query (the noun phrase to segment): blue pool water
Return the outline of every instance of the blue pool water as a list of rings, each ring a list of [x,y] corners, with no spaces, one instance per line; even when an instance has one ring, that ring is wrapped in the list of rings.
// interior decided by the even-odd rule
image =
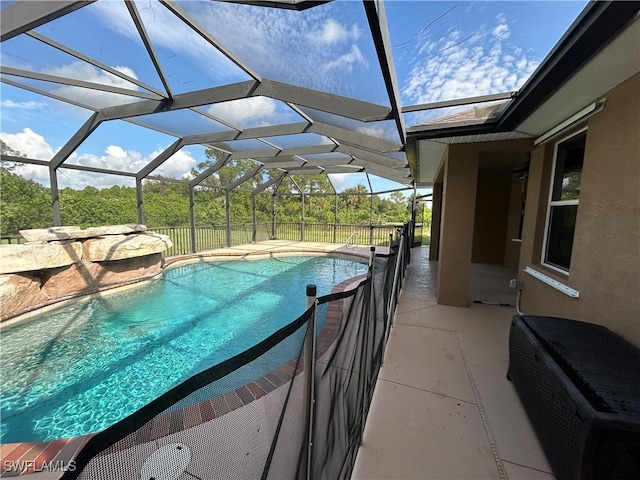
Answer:
[[[0,399],[1,417],[1,442],[6,443],[46,440],[76,436],[100,431],[137,410],[177,384],[201,371],[249,348],[298,317],[305,309],[305,286],[312,283],[318,285],[318,296],[328,294],[335,285],[346,279],[366,272],[366,264],[333,257],[307,257],[272,258],[264,260],[211,262],[185,265],[168,269],[160,279],[138,288],[96,299],[85,300],[2,330],[0,339],[2,369]]]

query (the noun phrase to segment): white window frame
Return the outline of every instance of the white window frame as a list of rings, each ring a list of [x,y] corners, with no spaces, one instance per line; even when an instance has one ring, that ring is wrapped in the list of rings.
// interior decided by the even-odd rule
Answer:
[[[588,130],[588,127],[586,126],[578,130],[557,140],[554,145],[554,152],[549,187],[545,225],[543,241],[543,246],[541,256],[541,265],[565,275],[569,275],[569,269],[565,269],[555,265],[546,262],[548,243],[548,238],[551,216],[551,209],[555,206],[561,206],[574,205],[579,206],[579,198],[575,200],[560,200],[554,201],[552,200],[554,184],[555,183],[558,148],[560,144]]]

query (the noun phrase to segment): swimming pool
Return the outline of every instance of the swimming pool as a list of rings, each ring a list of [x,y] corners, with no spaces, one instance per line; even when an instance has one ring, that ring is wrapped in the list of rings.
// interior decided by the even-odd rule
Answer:
[[[191,264],[168,268],[160,279],[133,290],[81,301],[2,330],[1,340],[2,370],[0,401],[2,418],[1,439],[3,443],[39,441],[83,435],[99,431],[132,413],[182,381],[205,369],[245,350],[298,317],[305,310],[305,285],[312,283],[318,285],[318,296],[328,294],[333,286],[346,279],[366,272],[367,264],[343,258],[320,256],[289,256],[249,261],[220,261]]]

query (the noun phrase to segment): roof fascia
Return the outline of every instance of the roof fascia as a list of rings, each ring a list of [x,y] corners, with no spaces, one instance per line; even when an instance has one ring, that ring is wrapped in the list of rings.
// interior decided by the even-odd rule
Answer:
[[[497,128],[501,130],[511,130],[515,128],[542,103],[552,95],[567,79],[571,77],[595,54],[624,27],[624,25],[636,15],[640,9],[640,1],[596,1],[588,4],[558,43],[521,89],[516,97],[499,117]]]
[[[461,136],[492,133],[497,132],[496,123],[466,124],[455,124],[448,126],[443,126],[413,127],[408,129],[408,136],[418,140],[440,138],[454,136]]]

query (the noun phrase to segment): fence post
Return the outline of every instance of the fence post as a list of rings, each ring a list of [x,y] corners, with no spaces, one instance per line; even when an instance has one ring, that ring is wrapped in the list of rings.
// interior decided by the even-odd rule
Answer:
[[[388,339],[389,333],[392,326],[393,325],[394,315],[397,303],[397,292],[399,279],[403,266],[404,247],[403,236],[401,236],[395,264],[395,268],[390,298],[388,308],[389,315],[388,322],[388,326],[386,334],[387,338],[385,341],[385,346]]]
[[[375,246],[370,246],[370,253],[369,267],[370,277],[370,285],[369,298],[368,315],[364,318],[365,324],[363,327],[364,344],[363,387],[363,391],[362,420],[362,426],[360,439],[360,443],[362,444],[367,414],[367,410],[366,406],[368,398],[369,376],[369,357],[372,352],[369,352],[369,335],[370,327],[375,319],[374,294],[374,281],[375,259]]]
[[[304,420],[305,430],[305,436],[307,443],[305,451],[306,462],[301,463],[306,469],[304,478],[309,479],[311,478],[313,439],[314,405],[315,399],[314,397],[315,369],[316,327],[316,310],[310,318],[305,339],[304,350],[305,388],[305,416]],[[306,286],[306,308],[308,309],[316,303],[317,288],[316,285],[310,284]]]
[[[272,219],[271,238],[269,239],[273,240],[277,238],[276,214],[276,197],[275,192],[272,196]]]
[[[333,243],[337,243],[337,236],[338,216],[338,196],[336,193],[335,197],[334,208],[334,226],[333,239]]]
[[[251,242],[256,244],[257,238],[257,223],[256,202],[256,194],[254,193],[253,192],[251,197],[252,203],[252,238]]]
[[[136,190],[137,212],[138,224],[145,224],[143,200],[143,195],[142,191],[143,187],[142,183],[142,179],[136,178]]]
[[[303,192],[301,195],[301,215],[300,236],[300,241],[305,241],[305,196]]]
[[[189,204],[190,218],[190,235],[191,253],[196,253],[197,249],[195,223],[195,198],[194,187],[190,185],[189,190],[189,198],[190,206]]]
[[[230,191],[226,190],[225,204],[226,212],[226,246],[229,247],[231,246],[231,237],[230,214]]]

